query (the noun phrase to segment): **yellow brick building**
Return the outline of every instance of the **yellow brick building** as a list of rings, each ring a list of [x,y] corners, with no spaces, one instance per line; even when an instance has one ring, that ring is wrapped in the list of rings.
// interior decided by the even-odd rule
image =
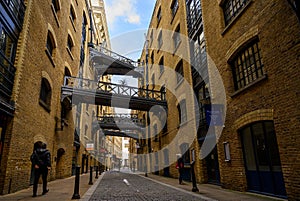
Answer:
[[[174,177],[178,176],[173,162],[168,167],[161,166],[160,161],[172,160],[169,153],[177,154],[176,149],[168,149],[168,144],[172,144],[179,128],[195,137],[194,143],[189,145],[186,153],[190,154],[189,161],[196,160],[195,167],[197,181],[203,183],[210,183],[220,185],[225,188],[242,191],[246,191],[294,200],[299,199],[299,176],[298,172],[299,166],[298,132],[300,111],[299,106],[299,73],[296,69],[299,65],[299,3],[295,1],[255,1],[221,0],[212,2],[208,0],[179,0],[167,1],[157,0],[147,34],[148,43],[145,44],[141,60],[148,64],[145,68],[145,77],[142,85],[146,86],[149,82],[149,88],[158,89],[163,85],[167,90],[166,98],[168,102],[167,119],[165,126],[161,126],[159,119],[163,119],[162,113],[140,113],[150,125],[146,130],[146,139],[139,139],[137,153],[139,170]],[[187,116],[183,115],[184,111],[177,105],[189,95],[189,91],[176,82],[181,76],[173,76],[174,70],[181,75],[192,88],[195,99],[187,102]],[[186,130],[180,121],[182,118],[196,122]],[[190,39],[190,43],[185,46],[184,36]],[[133,141],[131,150],[135,152],[134,148],[137,144]],[[178,38],[174,32],[181,32],[182,36]],[[179,141],[176,146],[181,147]],[[180,142],[185,142],[184,137]],[[140,154],[150,155],[145,157]]]
[[[97,111],[97,107],[84,104],[75,106],[67,109],[66,99],[61,96],[61,87],[73,79],[64,79],[65,76],[70,76],[94,79],[95,73],[89,66],[89,44],[99,44],[105,42],[105,48],[110,46],[103,5],[103,1],[95,2],[74,0],[70,1],[55,0],[51,2],[45,1],[24,0],[14,2],[14,6],[9,6],[5,1],[1,1],[1,19],[0,23],[1,35],[1,72],[6,72],[5,77],[8,81],[1,79],[1,121],[0,125],[1,139],[1,154],[0,193],[5,194],[14,192],[28,187],[31,174],[31,163],[29,158],[37,141],[45,142],[51,153],[52,170],[49,175],[50,180],[71,176],[76,165],[97,165],[98,157],[98,152],[88,153],[85,147],[90,142],[99,141],[100,136],[92,132],[92,121]],[[83,153],[89,160],[82,160]],[[100,20],[95,24],[96,19]]]

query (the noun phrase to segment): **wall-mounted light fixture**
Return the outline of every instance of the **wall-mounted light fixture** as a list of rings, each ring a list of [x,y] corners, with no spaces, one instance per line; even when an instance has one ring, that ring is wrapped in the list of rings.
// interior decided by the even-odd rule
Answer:
[[[225,161],[228,162],[231,160],[230,151],[229,142],[223,142],[224,148],[225,157]]]

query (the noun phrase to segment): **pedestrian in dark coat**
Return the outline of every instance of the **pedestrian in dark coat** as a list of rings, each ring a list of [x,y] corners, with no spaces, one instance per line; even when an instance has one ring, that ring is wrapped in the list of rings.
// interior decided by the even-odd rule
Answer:
[[[184,163],[183,159],[181,155],[178,155],[179,159],[178,157],[176,167],[179,171],[179,184],[182,184],[183,176],[184,167]]]
[[[48,189],[47,188],[47,180],[48,172],[51,168],[51,156],[49,150],[46,149],[46,144],[44,143],[40,143],[38,147],[33,153],[31,156],[31,160],[32,164],[34,167],[35,177],[34,175],[33,193],[33,197],[36,197],[37,195],[38,182],[41,175],[42,175],[43,185],[43,190],[42,195],[44,195],[50,190]]]

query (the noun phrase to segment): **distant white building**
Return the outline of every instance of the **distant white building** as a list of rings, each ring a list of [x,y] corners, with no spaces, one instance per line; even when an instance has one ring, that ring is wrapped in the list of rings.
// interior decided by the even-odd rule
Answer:
[[[124,137],[122,141],[122,166],[125,167],[129,167],[129,149],[128,151],[129,147],[129,138]]]

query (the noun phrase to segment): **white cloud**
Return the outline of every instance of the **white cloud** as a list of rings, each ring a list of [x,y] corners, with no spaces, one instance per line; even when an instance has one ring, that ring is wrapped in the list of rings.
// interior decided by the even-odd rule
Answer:
[[[124,21],[133,24],[140,24],[141,21],[140,16],[137,11],[137,1],[135,0],[105,0],[105,5],[107,20],[110,26],[114,26],[113,25],[117,18],[123,18]]]

